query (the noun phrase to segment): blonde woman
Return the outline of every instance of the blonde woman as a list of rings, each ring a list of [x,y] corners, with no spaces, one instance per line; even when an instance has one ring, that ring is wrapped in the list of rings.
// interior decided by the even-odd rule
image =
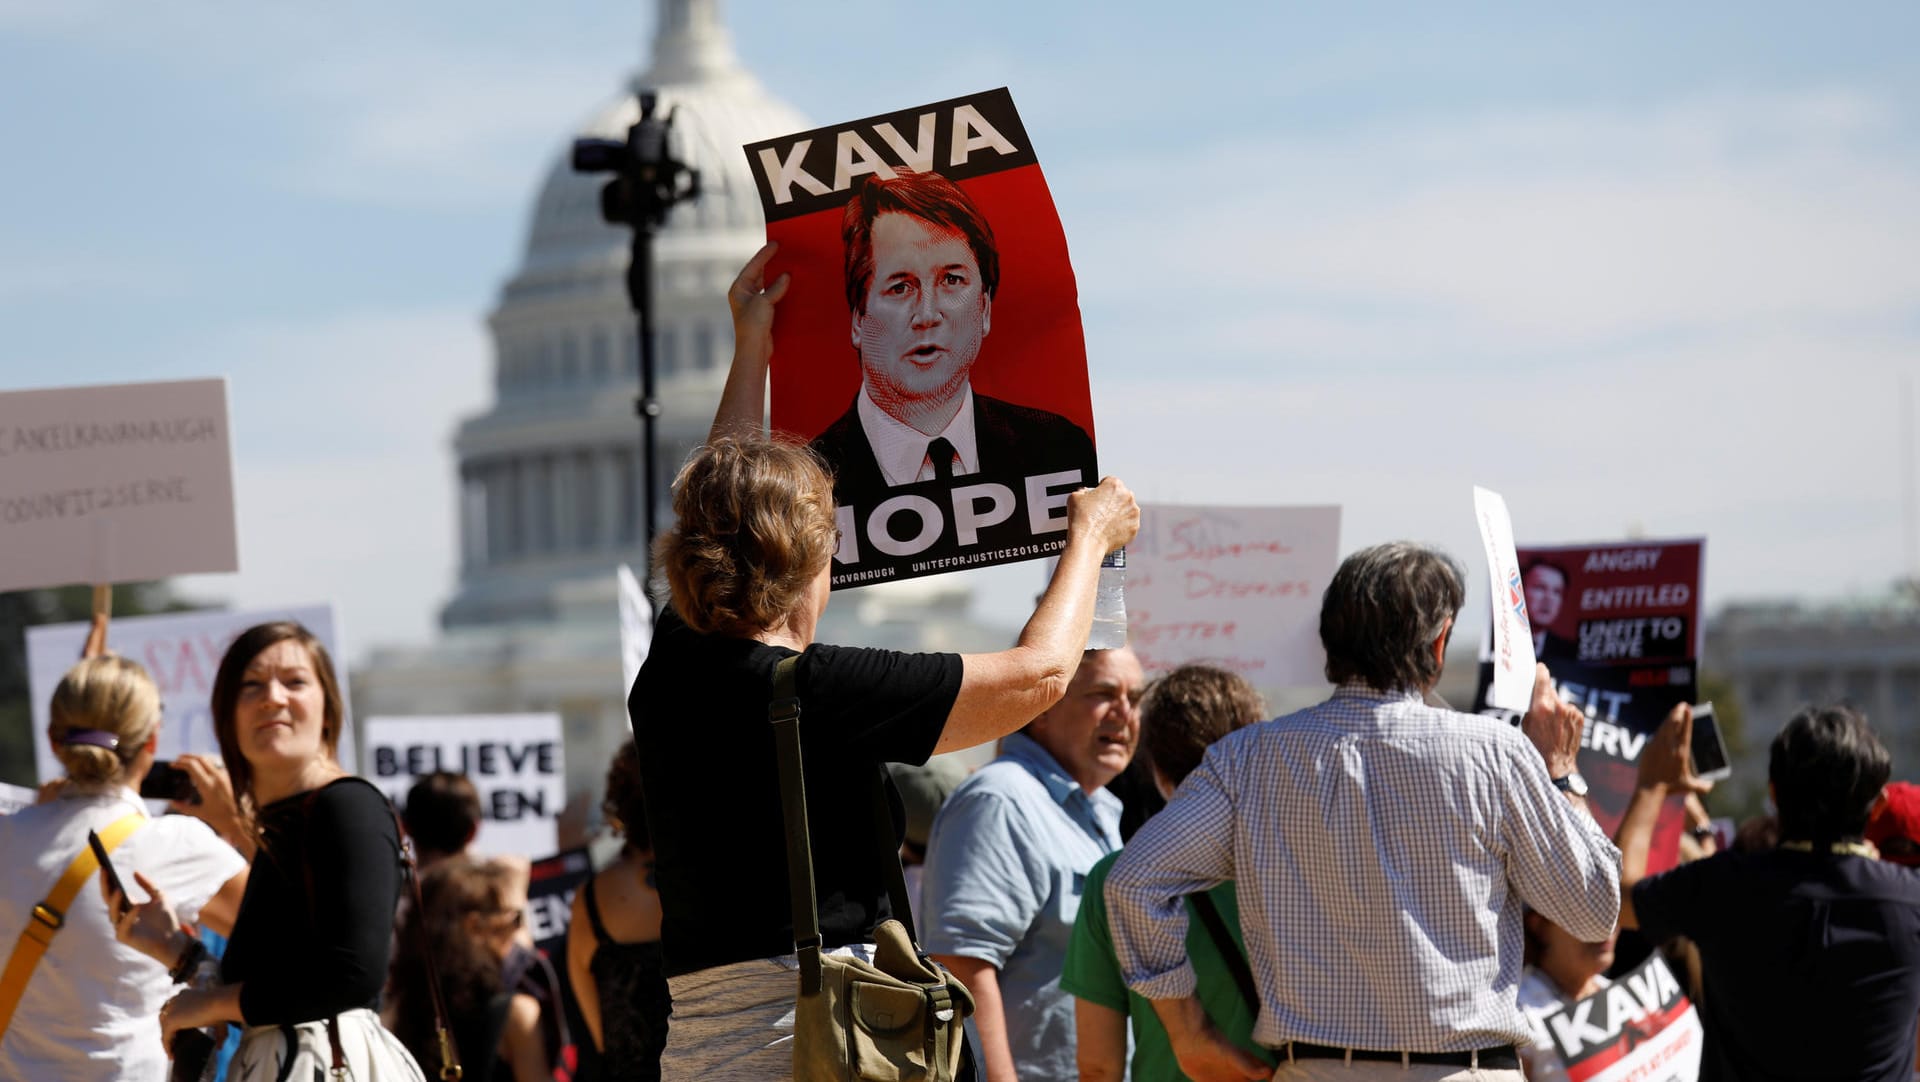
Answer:
[[[249,876],[243,858],[198,819],[175,815],[151,821],[137,791],[154,760],[161,723],[159,693],[143,666],[121,657],[97,657],[70,668],[53,695],[47,737],[66,775],[54,798],[0,819],[0,943],[3,950],[27,927],[34,910],[86,845],[89,831],[103,832],[128,816],[138,821],[109,857],[131,894],[170,898],[181,920],[200,922],[223,934],[231,931]],[[165,1080],[169,1071],[157,1015],[176,988],[166,965],[117,942],[104,894],[90,882],[67,904],[64,920],[35,969],[0,1042],[0,1078]]]

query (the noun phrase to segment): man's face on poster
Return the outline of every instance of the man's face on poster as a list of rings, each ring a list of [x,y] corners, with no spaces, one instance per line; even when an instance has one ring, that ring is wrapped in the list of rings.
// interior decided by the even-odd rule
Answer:
[[[1523,583],[1530,625],[1539,629],[1552,625],[1556,621],[1564,602],[1565,578],[1558,570],[1543,564],[1530,568],[1524,576]]]
[[[852,343],[860,355],[864,379],[877,406],[899,417],[903,406],[945,402],[958,395],[990,329],[991,302],[981,283],[978,262],[964,235],[901,212],[878,214],[871,228],[873,273],[866,296],[866,311],[853,316]]]

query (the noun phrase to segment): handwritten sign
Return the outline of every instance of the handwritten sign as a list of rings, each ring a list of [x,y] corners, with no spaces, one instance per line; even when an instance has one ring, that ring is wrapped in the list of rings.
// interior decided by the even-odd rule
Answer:
[[[380,716],[366,719],[369,779],[398,804],[403,804],[408,790],[419,776],[442,770],[467,775],[479,793],[484,818],[472,848],[478,855],[514,855],[549,854],[557,850],[558,820],[565,801],[561,718],[555,714],[403,717]]]
[[[1323,684],[1325,660],[1317,629],[1321,597],[1338,564],[1339,507],[1214,507],[1153,504],[1142,507],[1141,532],[1128,549],[1126,589],[1130,643],[1147,669],[1163,671],[1190,662],[1205,662],[1236,671],[1260,688],[1277,688]]]
[[[294,620],[307,627],[332,655],[343,703],[350,702],[348,680],[333,610],[328,604],[284,608],[231,611],[207,611],[115,619],[110,627],[109,646],[114,652],[143,664],[161,691],[163,712],[157,759],[170,760],[185,752],[219,757],[220,752],[212,724],[210,698],[214,676],[229,645],[243,630],[264,622]],[[90,624],[77,622],[27,628],[27,652],[38,773],[43,782],[64,774],[45,739],[52,691],[81,654]],[[357,763],[350,715],[342,730],[337,757],[351,771]]]
[[[1497,708],[1524,712],[1530,706],[1536,663],[1522,580],[1515,550],[1511,520],[1502,496],[1476,485],[1473,489],[1475,512],[1488,566],[1492,609],[1492,633],[1482,646],[1484,658],[1492,663],[1492,680],[1485,702]]]
[[[236,571],[238,566],[225,380],[210,379],[0,393],[0,564],[0,590],[145,580],[183,573]]]

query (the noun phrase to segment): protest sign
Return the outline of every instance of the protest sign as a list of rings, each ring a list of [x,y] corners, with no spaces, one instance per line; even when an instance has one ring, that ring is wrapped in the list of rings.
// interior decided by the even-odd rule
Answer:
[[[1654,1078],[1667,1082],[1693,1082],[1698,1076],[1704,1034],[1696,1012],[1657,951],[1647,961],[1605,988],[1557,1011],[1534,1013],[1531,1019],[1539,1041],[1549,1046],[1571,1082],[1623,1082]]]
[[[574,894],[594,874],[586,848],[576,848],[531,862],[528,892],[528,926],[538,948],[554,958],[562,958]]]
[[[34,803],[37,794],[35,789],[0,783],[0,815],[9,814]]]
[[[652,607],[637,578],[627,564],[621,563],[617,570],[617,583],[623,682],[619,695],[623,702],[632,689],[649,650],[652,631]]]
[[[1325,657],[1317,630],[1321,597],[1338,564],[1339,507],[1212,507],[1151,504],[1141,507],[1141,531],[1129,548],[1125,590],[1129,615],[1128,641],[1148,671],[1163,671],[1191,662],[1205,662],[1237,672],[1259,688],[1281,688],[1323,684]]]
[[[153,678],[162,696],[162,723],[156,759],[171,760],[184,752],[219,757],[210,708],[212,685],[222,656],[238,634],[257,624],[282,620],[294,620],[309,629],[331,655],[344,707],[350,701],[347,671],[343,659],[342,642],[331,605],[307,605],[269,609],[201,611],[114,619],[108,643],[113,652],[141,663]],[[44,738],[48,722],[51,694],[68,669],[79,660],[90,625],[84,621],[27,628],[26,641],[36,760],[40,781],[47,781],[64,773]],[[349,717],[344,719],[337,752],[340,762],[351,771],[357,768],[354,728]]]
[[[1052,555],[1064,547],[1067,494],[1097,481],[1092,412],[1076,286],[1062,229],[1031,143],[1005,88],[747,145],[745,151],[766,211],[768,237],[781,245],[768,274],[793,276],[774,323],[771,405],[773,428],[808,439],[833,468],[841,540],[830,577],[834,589]]]
[[[1536,664],[1525,595],[1515,551],[1511,521],[1502,496],[1476,485],[1473,490],[1476,516],[1489,573],[1492,614],[1491,629],[1482,646],[1483,669],[1491,674],[1491,682],[1482,695],[1488,705],[1522,713],[1528,708],[1535,679]]]
[[[0,553],[0,590],[137,581],[195,572],[228,572],[238,570],[231,458],[225,380],[209,379],[0,393]]]
[[[478,855],[526,855],[557,850],[558,819],[565,802],[561,718],[555,714],[517,715],[371,717],[365,720],[369,779],[399,805],[417,777],[442,770],[466,775],[478,791],[484,818],[471,850]]]
[[[1700,640],[1699,599],[1704,541],[1684,540],[1519,548],[1520,588],[1532,618],[1532,641],[1563,697],[1581,706],[1588,716],[1578,764],[1590,787],[1589,804],[1596,819],[1610,834],[1616,829],[1635,784],[1638,756],[1674,704],[1694,701],[1697,693],[1696,662]],[[1648,870],[1658,872],[1674,865],[1684,817],[1679,798],[1668,801],[1656,826]],[[1492,661],[1483,656],[1476,709],[1496,713],[1500,705],[1491,701]]]

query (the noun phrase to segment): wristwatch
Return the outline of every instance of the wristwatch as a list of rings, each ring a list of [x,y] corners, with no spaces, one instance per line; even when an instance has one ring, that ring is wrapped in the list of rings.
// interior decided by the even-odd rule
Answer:
[[[1553,785],[1558,790],[1584,799],[1588,794],[1589,788],[1587,782],[1577,771],[1564,777],[1550,779]]]

